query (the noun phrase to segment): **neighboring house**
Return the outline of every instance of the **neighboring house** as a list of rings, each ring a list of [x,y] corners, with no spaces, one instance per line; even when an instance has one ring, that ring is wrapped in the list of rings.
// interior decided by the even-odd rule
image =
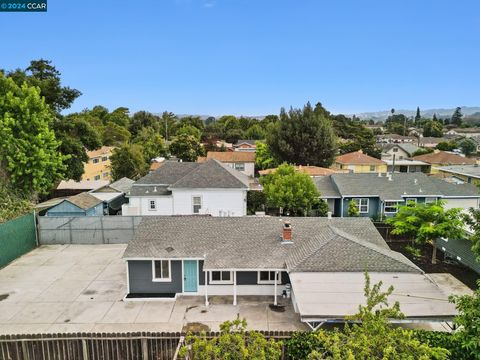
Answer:
[[[375,218],[394,216],[397,212],[397,205],[404,205],[409,201],[414,201],[418,203],[433,202],[440,200],[446,201],[446,208],[458,208],[467,209],[471,207],[479,208],[480,195],[476,186],[469,184],[452,184],[440,179],[428,176],[422,173],[397,173],[393,174],[335,174],[326,177],[314,179],[322,198],[328,203],[330,210],[336,217],[347,217],[349,204],[353,200],[356,204],[360,216]]]
[[[135,181],[128,178],[124,177],[110,184],[89,193],[104,202],[104,210],[105,214],[116,215],[120,213],[123,204],[127,203],[126,195],[130,190]]]
[[[326,176],[336,173],[347,173],[350,171],[348,170],[331,169],[315,166],[306,166],[298,165],[300,166],[295,166],[295,170],[299,172],[304,173],[308,175],[313,178],[315,177]],[[263,176],[266,175],[273,173],[278,169],[276,168],[270,168],[272,169],[267,169],[259,171],[259,174]]]
[[[88,158],[89,158],[88,162],[84,164],[84,173],[82,176],[82,180],[111,180],[111,165],[110,158],[115,147],[103,146],[100,149],[92,151],[87,151]]]
[[[357,151],[337,156],[332,167],[333,169],[348,170],[354,173],[385,173],[387,170],[387,164],[383,161],[370,156],[363,153],[362,150]]]
[[[480,128],[476,127],[478,128],[455,128],[451,129],[446,132],[447,135],[456,135],[468,138],[478,136],[480,136]]]
[[[239,140],[232,146],[234,147],[234,151],[238,151],[255,152],[256,150],[256,141],[258,140]]]
[[[422,172],[427,174],[431,172],[431,165],[422,161],[416,160],[406,159],[398,160],[384,160],[387,164],[387,172],[392,173],[392,172],[409,173]]]
[[[476,160],[448,152],[442,151],[437,151],[432,153],[416,156],[411,159],[416,160],[422,161],[431,165],[431,173],[434,174],[438,173],[439,169],[437,168],[441,167],[453,165],[471,165],[476,164]]]
[[[46,211],[46,216],[103,216],[103,202],[99,199],[89,193],[84,192],[79,194],[69,197],[65,199],[56,205],[55,205]]]
[[[62,180],[54,191],[53,194],[54,197],[66,197],[75,195],[84,192],[88,192],[94,190],[96,190],[109,184],[109,180],[98,180],[94,181],[84,180],[78,182],[71,180],[66,181]]]
[[[246,216],[246,198],[251,179],[243,174],[216,160],[212,159],[202,163],[166,161],[156,170],[135,182],[127,195],[130,204],[122,206],[122,215],[189,215],[200,214],[216,216]]]
[[[410,143],[403,143],[398,144],[387,144],[382,146],[382,151],[381,160],[393,160],[394,155],[396,160],[401,160],[410,158],[419,148],[419,147]]]
[[[420,147],[429,148],[436,148],[439,143],[444,142],[450,141],[451,139],[446,138],[442,137],[438,138],[439,137],[420,137],[418,140],[418,144]]]
[[[416,144],[417,143],[417,139],[416,137],[408,136],[404,136],[396,134],[385,134],[381,135],[377,135],[376,138],[376,142],[379,143],[383,143],[387,144],[392,143],[412,143]]]
[[[315,330],[323,322],[343,321],[345,317],[356,312],[358,304],[363,300],[364,272],[369,271],[373,283],[382,280],[386,287],[393,285],[395,289],[390,299],[399,302],[405,317],[402,321],[449,321],[455,314],[455,307],[447,301],[447,296],[415,265],[403,255],[390,249],[369,219],[359,218],[340,219],[332,218],[289,218],[283,221],[277,217],[242,217],[232,218],[198,217],[156,217],[143,219],[123,255],[127,265],[127,294],[124,300],[137,299],[174,300],[177,296],[200,295],[204,296],[207,308],[212,295],[230,296],[234,305],[238,304],[238,296],[250,295],[271,297],[273,305],[277,305],[277,298],[283,295],[290,299],[301,320]]]
[[[204,162],[213,159],[219,161],[224,164],[250,177],[254,177],[255,171],[255,152],[245,152],[241,151],[225,152],[218,152],[208,151],[206,157],[202,157],[198,158],[197,162]]]
[[[452,178],[455,182],[464,183],[474,184],[480,187],[480,167],[477,163],[473,165],[458,165],[442,167],[438,168],[439,175],[445,178]]]

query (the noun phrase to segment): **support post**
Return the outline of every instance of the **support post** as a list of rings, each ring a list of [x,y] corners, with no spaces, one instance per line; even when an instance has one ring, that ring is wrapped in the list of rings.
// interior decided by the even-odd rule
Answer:
[[[277,306],[277,283],[278,271],[275,271],[274,282],[274,305]]]
[[[204,271],[205,277],[205,306],[207,307],[209,306],[208,295],[208,271]]]
[[[233,304],[234,306],[237,305],[237,292],[236,275],[236,271],[233,271]]]

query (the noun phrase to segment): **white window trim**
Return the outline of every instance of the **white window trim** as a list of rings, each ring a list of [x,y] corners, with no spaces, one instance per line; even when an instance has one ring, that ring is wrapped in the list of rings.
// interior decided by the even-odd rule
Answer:
[[[398,207],[394,209],[396,210],[394,211],[386,211],[387,205],[385,204],[389,203],[393,203],[397,204],[393,206],[398,206],[399,202],[397,201],[385,201],[383,205],[384,209],[384,213],[387,214],[396,214],[398,211]],[[392,205],[388,205],[388,207],[393,207]]]
[[[171,277],[172,276],[171,269],[171,262],[170,260],[162,259],[158,259],[156,260],[152,260],[152,282],[172,282]],[[155,275],[155,261],[168,261],[169,275],[169,277],[167,278],[156,278]]]
[[[148,202],[148,210],[151,211],[157,211],[157,203],[155,199],[149,199]],[[151,208],[151,202],[154,202],[154,208]]]
[[[281,282],[280,272],[263,270],[265,271],[258,271],[257,274],[257,284],[274,284],[275,282],[275,280],[260,280],[260,273],[263,272],[271,272],[276,273],[277,280],[277,284],[280,284]]]
[[[368,214],[369,212],[369,198],[353,198],[354,201],[355,203],[357,199],[358,201],[357,206],[359,213],[364,214]],[[363,200],[363,199],[367,200],[367,202],[366,207],[367,207],[366,211],[362,211],[361,208],[361,200]]]
[[[226,284],[224,285],[233,284],[233,273],[232,271],[224,270],[215,270],[213,271],[209,271],[209,284],[211,285]],[[212,273],[214,272],[229,272],[230,274],[230,280],[212,280]]]
[[[192,214],[200,214],[203,207],[203,199],[202,195],[192,195],[191,200],[191,206]],[[200,198],[200,205],[199,212],[197,213],[194,212],[194,206],[195,206],[194,202],[194,198]]]
[[[245,163],[234,163],[234,169],[238,171],[245,171]],[[241,165],[242,169],[237,169],[237,165]]]

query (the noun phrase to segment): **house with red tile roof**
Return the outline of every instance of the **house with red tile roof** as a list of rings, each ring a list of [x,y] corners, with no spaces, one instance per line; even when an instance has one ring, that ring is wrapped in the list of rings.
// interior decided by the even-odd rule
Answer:
[[[370,156],[366,154],[364,154],[362,150],[358,150],[358,151],[345,154],[336,157],[334,163],[331,168],[334,169],[344,170],[348,170],[353,173],[387,173],[387,164],[386,162]]]

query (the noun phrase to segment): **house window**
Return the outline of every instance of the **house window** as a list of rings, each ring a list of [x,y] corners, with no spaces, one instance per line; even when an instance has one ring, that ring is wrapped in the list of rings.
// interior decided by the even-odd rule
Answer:
[[[108,157],[107,156],[103,156],[102,158],[102,162],[104,162],[108,160]]]
[[[397,213],[398,210],[397,205],[398,207],[398,202],[394,201],[385,201],[384,206],[384,213],[387,214]]]
[[[369,199],[367,198],[358,198],[353,200],[357,205],[357,206],[359,213],[368,213],[369,209]]]
[[[95,164],[99,163],[99,158],[95,158],[92,160],[93,164]]]
[[[109,176],[109,172],[105,172],[104,174],[103,172],[103,178],[107,178]]]
[[[235,163],[234,166],[235,170],[240,171],[244,171],[245,169],[245,164],[243,163]]]
[[[94,180],[100,180],[100,175],[96,175],[94,178]]]
[[[275,282],[275,271],[259,271],[258,274],[258,278],[257,283],[260,284],[274,284]],[[277,273],[277,284],[280,283],[280,273]]]
[[[193,196],[192,201],[193,213],[195,214],[199,214],[200,210],[202,206],[202,198],[199,196]]]
[[[153,261],[152,262],[152,273],[153,281],[162,282],[167,282],[171,281],[171,265],[170,260],[155,260]]]
[[[210,279],[209,283],[212,284],[233,284],[233,279],[232,272],[228,271],[213,271],[211,272],[210,273]]]
[[[398,149],[399,148],[395,147],[391,150],[396,153],[397,151],[398,153]]]
[[[371,165],[370,168],[370,172],[375,172],[376,168],[375,165]]]
[[[428,198],[425,198],[425,204],[432,203],[436,203],[437,201],[437,199],[435,198],[429,197],[431,198],[426,197]]]
[[[417,199],[415,198],[405,198],[405,202],[407,205],[410,204],[415,204],[417,203]]]
[[[156,210],[156,200],[149,200],[149,210]]]

